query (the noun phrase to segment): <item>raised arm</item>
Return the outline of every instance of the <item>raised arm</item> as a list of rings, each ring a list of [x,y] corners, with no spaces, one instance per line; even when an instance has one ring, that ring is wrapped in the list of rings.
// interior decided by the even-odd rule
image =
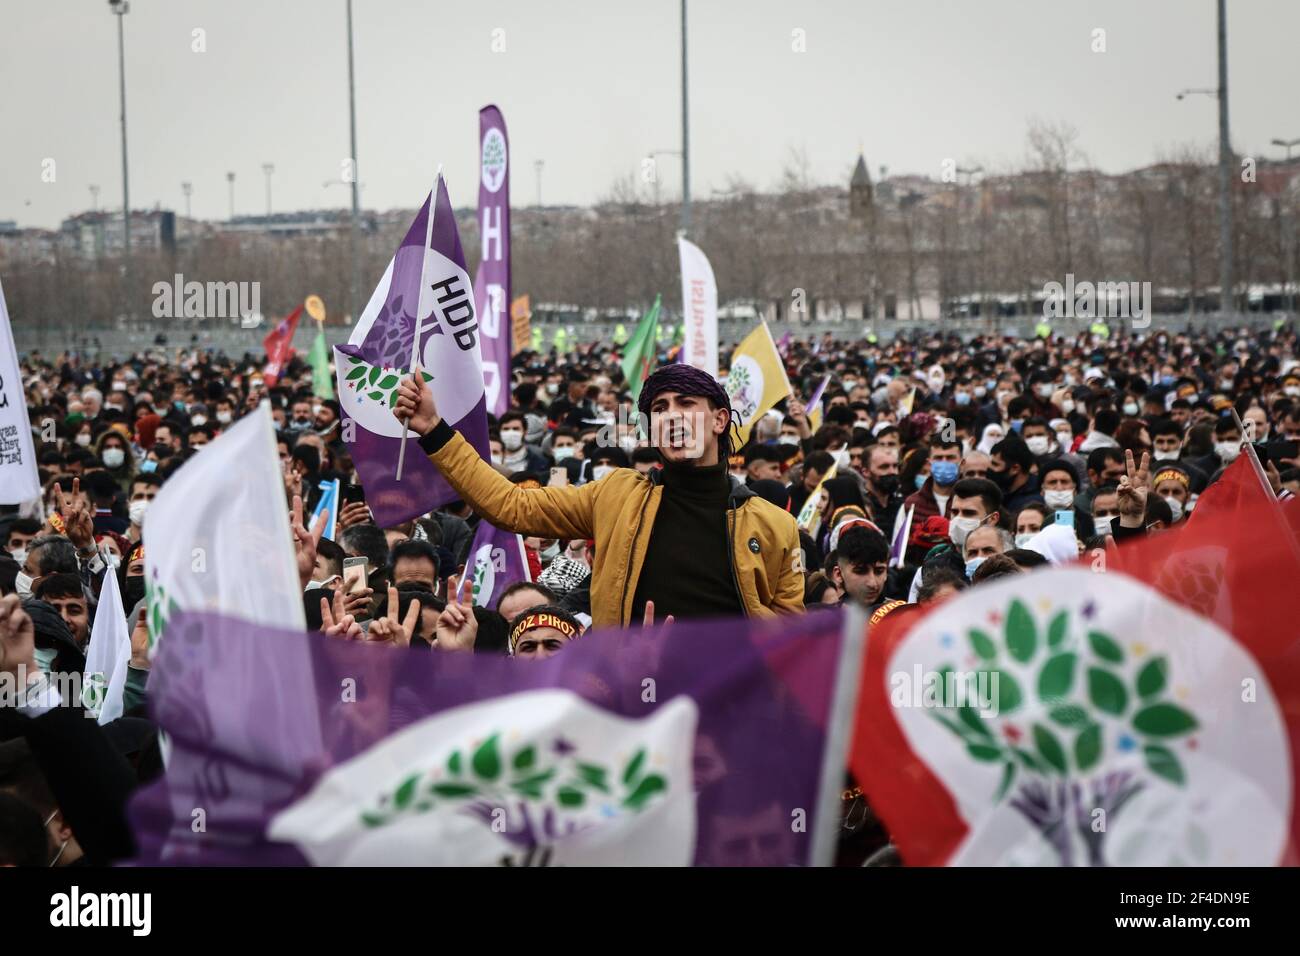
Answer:
[[[503,530],[549,538],[594,538],[594,501],[599,483],[592,482],[580,487],[566,486],[524,489],[512,483],[481,458],[476,450],[438,415],[428,384],[412,375],[401,383],[392,411],[399,420],[409,419],[408,426],[420,436],[419,444],[444,477],[473,510]]]

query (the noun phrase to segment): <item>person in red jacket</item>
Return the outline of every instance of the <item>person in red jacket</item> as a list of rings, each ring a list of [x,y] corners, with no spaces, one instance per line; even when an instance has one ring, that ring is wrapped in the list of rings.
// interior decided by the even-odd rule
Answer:
[[[913,525],[920,523],[924,518],[937,515],[946,517],[953,488],[958,480],[958,473],[961,456],[961,445],[958,441],[946,439],[937,430],[931,437],[929,445],[930,457],[930,476],[920,488],[905,499],[904,505],[914,507]]]

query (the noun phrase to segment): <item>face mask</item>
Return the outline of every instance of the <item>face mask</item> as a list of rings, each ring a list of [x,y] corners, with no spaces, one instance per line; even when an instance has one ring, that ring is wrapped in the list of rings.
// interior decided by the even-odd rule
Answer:
[[[1035,392],[1041,400],[1045,400],[1049,399],[1055,389],[1051,383],[1043,383],[1035,386]]]
[[[842,469],[848,466],[850,461],[850,456],[847,447],[830,452],[830,453],[838,469]]]
[[[914,479],[915,486],[918,491],[923,488],[927,477],[922,474],[918,474]]]
[[[965,566],[965,572],[968,579],[972,578],[975,572],[984,562],[987,558],[981,557],[968,560]]]
[[[996,393],[996,400],[999,405],[1004,405],[1009,402],[1013,394],[1011,391],[1001,390]]]
[[[1172,513],[1172,519],[1175,523],[1180,520],[1183,514],[1183,503],[1173,496],[1164,496],[1164,499],[1169,506]]]
[[[1075,400],[1067,398],[1062,401],[1061,406],[1063,413],[1068,414],[1066,415],[1073,413],[1076,407]]]
[[[851,379],[845,378],[842,382],[845,391],[851,391],[858,383],[856,379]]]
[[[619,446],[623,451],[629,455],[638,447],[638,442],[636,437],[632,435],[624,435],[619,441]]]
[[[1122,410],[1125,416],[1135,417],[1138,413],[1139,409],[1137,403],[1129,402],[1122,405]]]
[[[1073,441],[1073,434],[1070,432],[1061,431],[1056,433],[1057,437],[1057,441],[1062,450],[1067,450]]]
[[[91,445],[91,435],[88,433],[80,433],[76,435],[74,440],[77,445],[84,447]]]
[[[599,480],[607,475],[613,470],[613,466],[603,464],[593,466],[592,471],[592,480]]]
[[[931,473],[935,484],[946,487],[956,483],[958,476],[958,463],[949,461],[933,461],[931,465]]]
[[[1064,385],[1067,387],[1072,387],[1077,384],[1077,380],[1075,376],[1071,374],[1066,374],[1063,378]]]
[[[969,405],[971,398],[970,393],[964,392],[959,392],[954,395],[954,402],[959,406],[965,406]]]
[[[554,397],[558,392],[558,385],[554,383],[550,383],[545,386],[545,391],[549,396]]]
[[[498,467],[503,464],[503,460],[502,456],[496,455],[494,454],[490,456],[491,464]]]
[[[121,467],[125,459],[125,453],[123,449],[119,448],[106,448],[102,454],[102,460],[107,468],[112,469]]]
[[[146,459],[139,464],[139,471],[143,473],[152,473],[156,471],[157,465],[156,461]]]
[[[218,411],[216,414],[217,421],[222,424],[229,424],[233,419],[233,413],[226,411]]]
[[[558,540],[539,553],[540,558],[544,563],[548,563],[554,560],[560,554],[560,547]]]
[[[1228,463],[1234,462],[1240,452],[1240,444],[1236,443],[1222,442],[1216,442],[1214,445],[1214,451],[1223,462]]]
[[[873,479],[877,487],[887,495],[891,495],[897,490],[899,483],[899,475],[889,474],[888,475],[878,476]]]
[[[1300,397],[1300,386],[1286,386],[1283,390],[1286,395],[1292,397]]]
[[[25,563],[28,553],[28,549],[24,547],[10,552],[10,555],[13,559],[20,567]]]
[[[1054,510],[1067,510],[1073,507],[1074,492],[1067,490],[1048,490],[1043,493],[1044,502],[1050,508]]]
[[[1173,385],[1175,378],[1173,375],[1161,375],[1159,380],[1161,385],[1167,387]]]
[[[1015,543],[1017,548],[1025,548],[1028,544],[1036,535],[1035,533],[1029,532],[1027,533],[1020,533],[1015,536]]]
[[[1097,534],[1103,536],[1107,536],[1111,534],[1111,526],[1113,519],[1110,515],[1103,517],[1098,517],[1094,518],[1094,526]]]
[[[35,662],[40,670],[46,673],[50,672],[55,659],[58,653],[57,649],[49,648],[34,648],[34,654]]]
[[[113,391],[122,392],[126,390],[126,381],[113,381],[111,386]]]
[[[974,386],[973,393],[976,399],[983,398],[987,393],[985,386],[981,385]]]
[[[1221,379],[1219,383],[1220,389],[1226,392],[1232,392],[1234,385],[1233,379]]]
[[[955,546],[959,549],[963,549],[967,536],[981,524],[979,519],[964,517],[958,517],[950,520],[949,525],[950,538]]]
[[[501,432],[501,440],[506,450],[511,451],[519,450],[523,443],[523,433],[514,429]]]
[[[574,446],[553,448],[553,456],[556,462],[566,461],[574,456],[575,450]]]
[[[191,422],[193,426],[198,427],[205,425],[207,421],[207,416],[200,414],[191,416]]]
[[[1026,445],[1033,455],[1040,456],[1046,454],[1050,446],[1049,439],[1045,436],[1038,435],[1026,438]]]
[[[149,500],[137,500],[129,503],[128,509],[130,522],[138,527],[142,525],[143,518],[149,505]]]
[[[136,575],[127,577],[122,593],[124,606],[128,609],[134,608],[145,596],[144,575]]]
[[[1159,461],[1177,460],[1181,454],[1178,450],[1166,451],[1156,450],[1153,455],[1154,460]]]

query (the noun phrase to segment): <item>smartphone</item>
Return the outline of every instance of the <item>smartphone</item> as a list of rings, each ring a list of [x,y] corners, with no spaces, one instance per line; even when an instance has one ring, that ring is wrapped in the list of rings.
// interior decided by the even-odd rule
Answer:
[[[345,595],[364,589],[368,586],[367,559],[363,556],[345,558],[343,564],[343,586]]]
[[[342,486],[342,499],[345,504],[360,502],[365,503],[365,497],[364,488],[360,483],[354,484],[346,484]]]
[[[1075,512],[1072,510],[1059,510],[1055,512],[1055,523],[1059,525],[1063,525],[1073,529],[1075,528]]]
[[[1256,446],[1258,452],[1267,448],[1267,457],[1281,470],[1292,466],[1283,464],[1284,459],[1295,459],[1300,458],[1300,441],[1287,440],[1269,442],[1265,444]]]
[[[566,486],[569,484],[567,467],[562,466],[555,466],[550,468],[550,478],[548,484],[550,486]]]

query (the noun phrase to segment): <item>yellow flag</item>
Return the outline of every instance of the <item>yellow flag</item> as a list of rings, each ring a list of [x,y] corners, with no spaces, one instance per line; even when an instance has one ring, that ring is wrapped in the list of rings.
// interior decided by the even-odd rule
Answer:
[[[761,324],[741,341],[732,355],[725,388],[736,414],[740,437],[737,448],[742,447],[748,440],[753,424],[765,413],[792,393],[783,362],[765,322]]]
[[[512,302],[510,311],[512,323],[512,355],[529,349],[532,338],[530,325],[531,313],[529,295],[524,295],[517,298]]]

